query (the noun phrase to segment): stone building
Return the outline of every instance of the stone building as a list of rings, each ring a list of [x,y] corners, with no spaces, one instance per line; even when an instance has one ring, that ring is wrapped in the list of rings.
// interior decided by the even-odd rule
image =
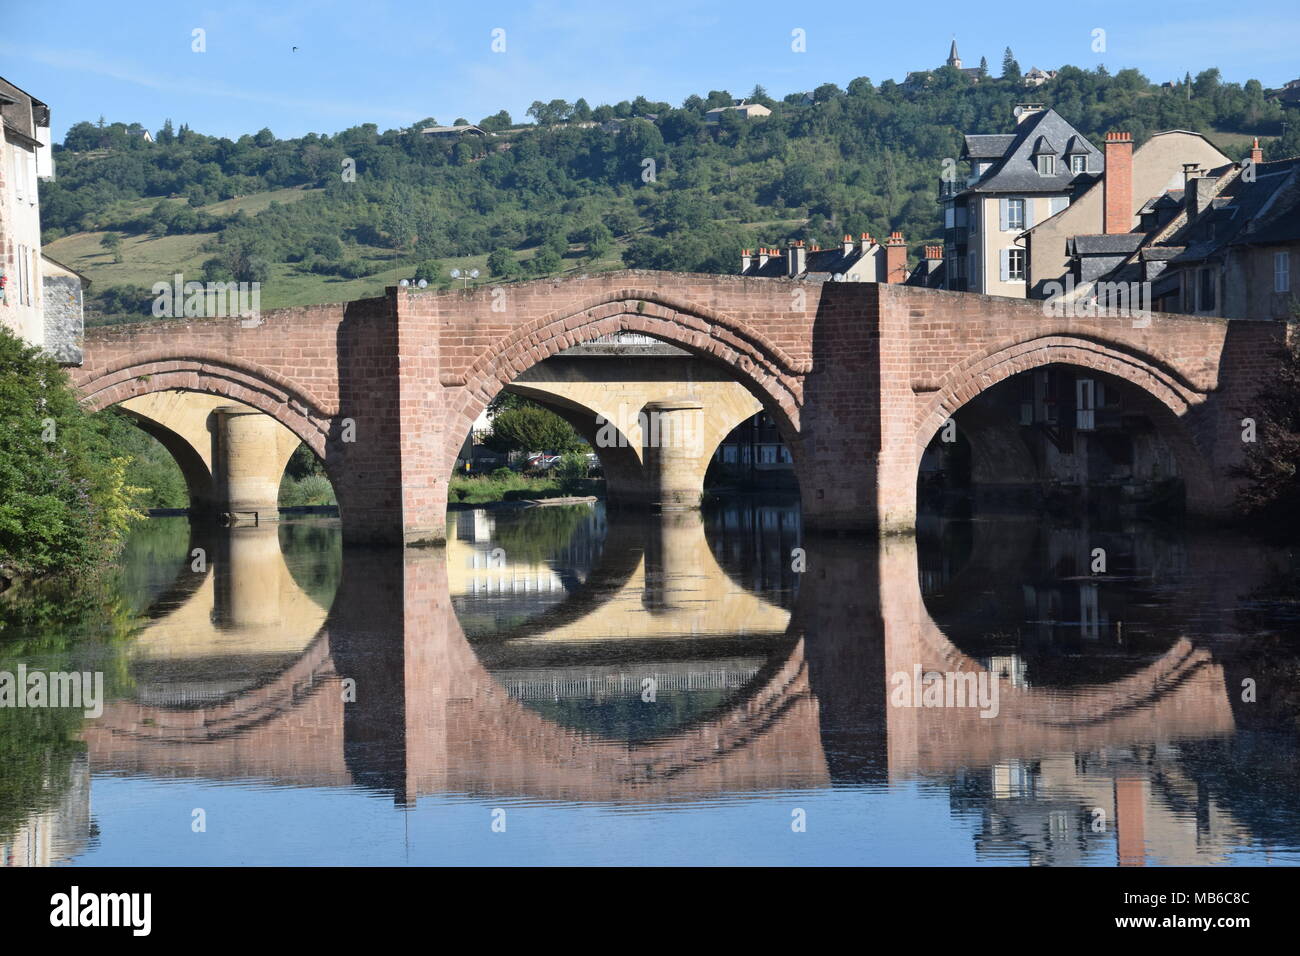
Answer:
[[[1013,133],[965,136],[960,160],[969,163],[969,177],[941,182],[940,197],[944,217],[945,287],[950,290],[1026,298],[1029,277],[1027,254],[1020,237],[1038,223],[1060,213],[1099,178],[1105,163],[1102,153],[1086,137],[1054,111],[1037,104],[1023,104],[1015,107],[1016,127]]]
[[[1145,287],[1152,310],[1240,319],[1295,319],[1300,311],[1294,274],[1300,265],[1300,157],[1266,162],[1257,139],[1247,161],[1204,168],[1194,161],[1183,164],[1181,188],[1170,188],[1146,201],[1136,212],[1137,225],[1131,230],[1076,236],[1069,242],[1070,266],[1078,295],[1093,296],[1107,302],[1122,291]],[[1116,225],[1128,225],[1128,216],[1119,216]]]

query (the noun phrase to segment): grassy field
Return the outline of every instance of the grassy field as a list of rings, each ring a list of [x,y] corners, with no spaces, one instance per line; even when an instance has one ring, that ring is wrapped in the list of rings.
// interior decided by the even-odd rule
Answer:
[[[176,272],[190,278],[201,278],[203,262],[211,255],[199,249],[211,233],[189,234],[159,237],[120,234],[122,263],[113,262],[113,255],[99,246],[105,231],[72,234],[50,243],[44,249],[53,258],[86,275],[93,284],[92,289],[118,285],[138,285],[148,288],[159,282],[169,282]],[[368,276],[351,279],[305,272],[297,263],[272,263],[269,279],[260,286],[260,307],[268,309],[346,301],[382,295],[385,289],[414,274],[414,265],[392,250],[359,245],[356,249],[359,258],[377,271]],[[609,255],[593,263],[586,263],[577,247],[565,260],[561,274],[593,273],[622,268],[620,245],[616,242]],[[445,276],[454,268],[466,273],[477,268],[481,276],[469,285],[490,285],[498,281],[489,277],[486,254],[441,260],[439,264]],[[517,254],[522,263],[532,258],[536,250],[528,249]],[[256,196],[229,202],[251,202]],[[462,280],[454,280],[453,287],[463,286]]]
[[[122,263],[114,263],[112,254],[99,246],[105,232],[91,232],[69,235],[46,245],[43,250],[54,259],[86,275],[97,286],[129,284],[152,286],[155,282],[168,281],[175,271],[198,276],[203,261],[207,256],[199,252],[199,246],[209,238],[210,234],[187,234],[159,237],[120,234]]]

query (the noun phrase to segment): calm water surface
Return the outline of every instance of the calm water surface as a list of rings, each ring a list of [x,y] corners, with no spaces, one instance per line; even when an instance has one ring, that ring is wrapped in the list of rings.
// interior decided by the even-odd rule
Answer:
[[[186,519],[153,519],[139,528],[107,581],[43,600],[0,601],[0,670],[100,671],[110,700],[96,719],[75,710],[0,709],[0,859],[6,864],[959,864],[1148,865],[1300,863],[1300,616],[1292,555],[1246,540],[1149,525],[1015,517],[925,518],[916,538],[874,542],[803,535],[793,502],[735,499],[697,514],[632,519],[589,506],[450,513],[446,551],[343,551],[337,521],[312,517],[260,528],[193,530]],[[997,692],[995,714],[977,701],[900,701],[930,674],[973,673]]]

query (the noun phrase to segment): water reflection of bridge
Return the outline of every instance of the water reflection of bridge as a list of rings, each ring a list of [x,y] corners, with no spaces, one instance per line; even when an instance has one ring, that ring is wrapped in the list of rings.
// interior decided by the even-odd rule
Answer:
[[[898,538],[875,548],[831,538],[807,541],[808,563],[792,612],[745,590],[714,559],[697,515],[672,525],[611,527],[600,559],[570,595],[509,631],[468,640],[455,606],[468,593],[477,546],[466,541],[441,550],[346,554],[338,593],[327,619],[293,594],[296,585],[277,547],[231,547],[225,575],[255,583],[275,601],[213,615],[221,589],[201,585],[171,615],[155,622],[140,642],[145,674],[169,674],[162,687],[144,681],[135,700],[114,702],[86,731],[92,769],[154,775],[261,779],[289,785],[378,787],[406,802],[434,792],[587,801],[656,802],[725,794],[917,780],[966,781],[955,806],[975,798],[988,815],[984,844],[1033,848],[1034,839],[1015,835],[1033,813],[1074,831],[1081,812],[1098,807],[1118,830],[1121,862],[1137,862],[1148,852],[1187,861],[1235,842],[1241,827],[1216,810],[1221,842],[1182,832],[1151,781],[1177,741],[1230,735],[1235,724],[1221,663],[1190,639],[1176,639],[1138,668],[1105,683],[1050,687],[1002,682],[999,717],[983,720],[975,709],[889,707],[889,675],[914,669],[984,671],[992,660],[967,655],[934,623],[920,593],[915,542]],[[666,696],[712,672],[721,694],[716,706],[656,735],[622,739],[558,720],[537,701],[571,698],[639,700],[644,676],[659,673]],[[590,649],[616,642],[649,648],[629,666],[602,669]],[[250,677],[238,688],[209,680],[223,669]],[[705,655],[673,659],[685,634]],[[356,702],[344,704],[343,679],[355,680]],[[186,662],[202,661],[201,681],[185,675]],[[545,560],[518,569],[543,576]],[[1079,769],[1082,754],[1094,754],[1090,769]]]

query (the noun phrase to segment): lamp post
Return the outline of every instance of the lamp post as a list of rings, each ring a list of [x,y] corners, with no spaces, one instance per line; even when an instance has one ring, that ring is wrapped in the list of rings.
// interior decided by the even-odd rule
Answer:
[[[470,280],[478,278],[480,274],[479,270],[473,269],[463,273],[461,269],[452,269],[450,275],[454,278],[458,278],[462,279],[464,283],[463,288],[467,288]]]

